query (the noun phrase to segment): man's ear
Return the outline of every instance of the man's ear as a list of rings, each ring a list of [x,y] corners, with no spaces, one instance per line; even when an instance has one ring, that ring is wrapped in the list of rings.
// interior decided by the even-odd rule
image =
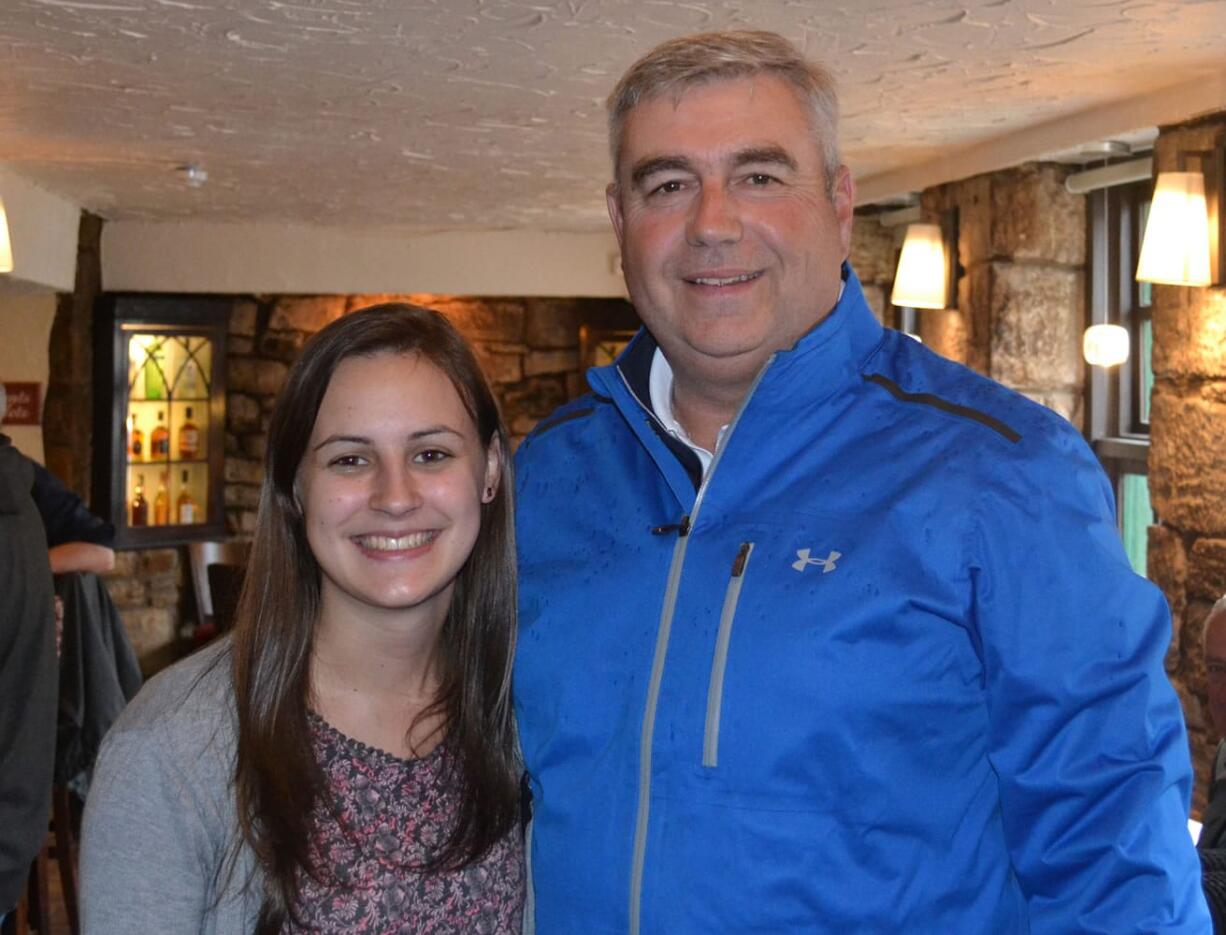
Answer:
[[[610,182],[606,188],[606,200],[609,215],[619,247],[624,257],[623,223],[623,217],[620,202],[620,190],[617,182]]]
[[[839,166],[831,190],[832,203],[839,226],[842,246],[845,260],[850,254],[850,250],[855,202],[855,183],[847,166]]]

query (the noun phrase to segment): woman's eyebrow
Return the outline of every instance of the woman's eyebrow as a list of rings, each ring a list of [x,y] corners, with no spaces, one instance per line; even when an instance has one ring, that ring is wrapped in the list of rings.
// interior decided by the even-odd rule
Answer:
[[[366,436],[335,433],[318,442],[312,450],[317,451],[327,446],[339,443],[365,445],[373,444],[372,439]],[[449,435],[462,436],[461,432],[447,425],[439,424],[413,431],[407,436],[409,440],[416,440],[438,435]]]

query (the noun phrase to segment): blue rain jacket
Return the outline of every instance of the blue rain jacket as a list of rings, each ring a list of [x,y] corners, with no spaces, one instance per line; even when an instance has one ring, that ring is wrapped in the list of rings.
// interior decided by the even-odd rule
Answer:
[[[527,438],[518,455],[521,627],[515,686],[523,749],[535,799],[531,841],[536,930],[541,935],[769,933],[1208,933],[1210,926],[1187,822],[1192,772],[1180,707],[1162,667],[1171,627],[1162,594],[1129,568],[1114,522],[1112,490],[1080,435],[1057,415],[877,324],[849,268],[844,295],[832,313],[793,347],[772,356],[728,431],[698,491],[615,365],[590,372],[591,394],[562,408]]]

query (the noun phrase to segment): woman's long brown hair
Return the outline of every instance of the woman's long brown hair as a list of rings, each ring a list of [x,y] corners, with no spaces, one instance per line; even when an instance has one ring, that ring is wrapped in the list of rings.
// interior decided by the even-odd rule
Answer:
[[[422,869],[425,873],[458,868],[480,858],[519,821],[519,770],[510,693],[515,634],[516,591],[511,468],[497,405],[470,347],[442,314],[405,304],[385,304],[358,311],[332,322],[311,339],[292,368],[271,417],[257,527],[233,637],[232,659],[238,730],[234,784],[240,833],[255,855],[263,877],[264,900],[256,932],[273,933],[298,916],[297,895],[303,874],[315,874],[309,854],[312,813],[326,792],[321,770],[314,758],[308,716],[311,647],[320,605],[320,572],[307,541],[303,517],[294,493],[295,479],[329,381],[342,359],[388,352],[421,354],[450,378],[476,426],[483,445],[499,445],[503,476],[492,501],[482,506],[480,530],[473,551],[459,573],[439,644],[441,688],[431,712],[442,713],[460,801],[456,823],[444,845]]]

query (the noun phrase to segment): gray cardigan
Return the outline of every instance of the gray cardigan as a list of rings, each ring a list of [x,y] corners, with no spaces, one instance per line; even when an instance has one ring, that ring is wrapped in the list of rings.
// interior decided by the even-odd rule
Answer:
[[[85,935],[192,933],[227,935],[252,931],[261,901],[260,885],[246,886],[255,863],[249,850],[243,848],[228,886],[225,863],[238,834],[232,787],[235,723],[228,640],[199,652],[155,677],[128,706],[108,734],[100,752],[85,811],[80,857],[82,922]]]

